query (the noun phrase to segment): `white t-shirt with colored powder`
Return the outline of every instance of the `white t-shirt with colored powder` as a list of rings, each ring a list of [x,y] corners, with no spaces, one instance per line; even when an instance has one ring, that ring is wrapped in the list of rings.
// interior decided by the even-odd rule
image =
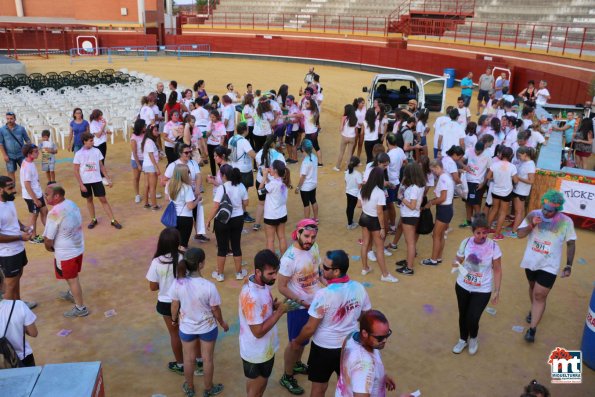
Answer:
[[[54,241],[54,253],[57,263],[58,268],[61,268],[60,261],[65,261],[76,257],[84,253],[84,238],[82,228],[82,217],[79,209],[75,203],[70,200],[66,199],[64,201],[54,206],[48,213],[47,220],[43,236]]]
[[[79,170],[80,176],[83,184],[89,184],[103,181],[102,180],[100,169],[100,161],[104,158],[99,149],[92,147],[94,148],[87,149],[83,147],[75,153],[73,164],[80,165]]]
[[[183,278],[174,280],[168,292],[168,296],[172,299],[180,302],[179,328],[181,332],[190,335],[195,335],[208,333],[218,326],[212,311],[213,307],[221,305],[221,298],[214,284],[211,282],[201,277],[185,277]]]
[[[22,195],[24,199],[33,199],[25,187],[25,182],[30,182],[31,188],[36,196],[35,198],[41,198],[43,194],[39,180],[39,176],[36,167],[35,162],[30,162],[26,160],[23,160],[21,165],[20,172],[20,180],[22,191]]]
[[[475,243],[474,238],[470,237],[461,242],[457,252],[457,256],[465,258],[462,264],[469,274],[463,276],[459,271],[457,279],[457,284],[468,291],[473,292],[477,292],[488,293],[492,291],[493,274],[492,261],[502,257],[502,253],[498,245],[495,241],[488,239],[482,244]]]
[[[168,294],[170,288],[175,278],[174,273],[171,254],[162,255],[152,260],[148,271],[146,275],[146,279],[151,282],[158,283],[159,287],[158,298],[158,302],[170,303],[172,301]],[[183,255],[179,255],[178,262],[183,259]]]
[[[312,302],[315,293],[323,287],[319,279],[319,269],[322,263],[319,251],[318,244],[314,243],[308,251],[296,248],[292,243],[281,258],[280,265],[279,274],[289,278],[288,286],[289,290],[300,299],[309,304]]]
[[[498,196],[505,197],[511,193],[513,189],[513,184],[512,177],[517,174],[517,170],[515,166],[511,163],[507,161],[500,161],[489,166],[492,172],[493,178],[492,193]]]

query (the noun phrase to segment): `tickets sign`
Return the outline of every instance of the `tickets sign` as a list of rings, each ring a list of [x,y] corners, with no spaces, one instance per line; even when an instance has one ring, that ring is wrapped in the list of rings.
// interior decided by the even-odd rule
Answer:
[[[577,182],[561,178],[558,181],[558,186],[560,191],[564,196],[565,200],[563,212],[583,217],[595,219],[595,185]]]

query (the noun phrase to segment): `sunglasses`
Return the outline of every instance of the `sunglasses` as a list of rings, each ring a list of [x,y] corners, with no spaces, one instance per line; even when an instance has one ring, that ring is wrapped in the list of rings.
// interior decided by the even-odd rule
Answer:
[[[192,151],[184,151],[183,154],[187,154],[188,155],[192,154]]]
[[[328,271],[337,269],[338,268],[331,267],[327,267],[327,266],[323,264],[322,266],[325,271]]]
[[[370,334],[370,336],[371,336],[377,340],[379,342],[381,342],[385,340],[391,336],[392,334],[392,330],[389,329],[389,330],[388,334],[384,335],[376,335]]]
[[[8,112],[7,111],[6,116],[15,116],[15,113],[13,112]]]

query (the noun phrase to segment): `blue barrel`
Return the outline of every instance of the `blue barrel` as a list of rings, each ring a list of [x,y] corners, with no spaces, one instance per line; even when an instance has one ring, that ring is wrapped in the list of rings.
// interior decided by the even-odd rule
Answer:
[[[447,80],[447,88],[453,88],[455,83],[455,73],[456,73],[454,68],[445,68],[444,71],[443,78],[444,76]]]
[[[586,319],[582,341],[581,347],[583,359],[583,362],[590,368],[595,370],[595,287],[591,297],[589,308]]]

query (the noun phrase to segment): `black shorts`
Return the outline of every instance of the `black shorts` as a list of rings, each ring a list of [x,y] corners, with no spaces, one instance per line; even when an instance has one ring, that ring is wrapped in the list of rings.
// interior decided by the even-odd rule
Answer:
[[[308,380],[312,382],[323,383],[327,383],[334,371],[339,376],[340,372],[341,348],[333,349],[327,349],[319,346],[312,342],[311,344],[309,357],[307,363],[309,368],[308,375]]]
[[[8,278],[19,276],[22,272],[23,268],[27,265],[28,261],[26,254],[26,250],[24,248],[23,251],[17,254],[10,256],[4,257],[0,255],[0,268],[4,273],[4,275]]]
[[[242,359],[243,365],[244,374],[246,378],[251,379],[255,379],[259,377],[269,378],[272,372],[274,364],[274,356],[269,360],[262,363],[254,364]]]
[[[266,225],[275,226],[280,225],[278,224],[283,224],[287,222],[287,216],[284,216],[284,217],[277,219],[270,219],[264,218],[264,222]]]
[[[254,186],[254,179],[252,171],[248,171],[250,172],[242,173],[241,174],[241,181],[242,183],[245,187],[247,189]]]
[[[528,196],[518,194],[513,192],[512,194],[514,198],[518,198],[521,202],[525,202],[527,200]]]
[[[291,146],[295,146],[298,136],[298,131],[296,130],[297,131],[292,131],[288,133],[286,133],[285,138],[285,142],[286,144]]]
[[[500,196],[493,193],[492,194],[492,199],[496,199],[500,200],[504,202],[509,202],[511,201],[513,197],[512,193],[506,196]]]
[[[160,315],[167,316],[171,317],[171,302],[165,302],[157,301],[156,310]]]
[[[540,270],[533,271],[529,269],[525,269],[525,273],[527,278],[529,282],[535,282],[544,287],[550,289],[552,288],[556,280],[557,276],[553,274]]]
[[[300,190],[300,194],[302,201],[304,207],[308,207],[311,204],[316,204],[316,189],[314,189],[310,191],[304,191]]]
[[[362,213],[358,222],[361,227],[365,227],[368,231],[372,232],[381,230],[381,226],[379,222],[379,218],[370,216],[362,212]]]
[[[468,193],[466,201],[466,204],[471,205],[481,205],[482,200],[484,191],[483,189],[477,191],[477,187],[480,185],[477,183],[467,182],[468,188]]]
[[[419,217],[401,217],[401,222],[406,225],[417,226],[418,220],[419,222]]]
[[[266,190],[263,188],[264,189],[257,189],[257,193],[258,199],[260,202],[264,202],[266,198]],[[262,190],[263,193],[261,195],[261,190]]]
[[[478,95],[478,101],[483,101],[484,99],[486,103],[488,102],[490,98],[489,91],[487,90],[479,90]]]
[[[454,214],[453,206],[454,205],[451,204],[447,205],[438,205],[436,211],[436,221],[439,221],[443,223],[448,224],[450,223],[452,219]]]
[[[41,201],[41,206],[37,207],[34,203],[33,199],[24,199],[27,205],[30,214],[38,214],[42,208],[46,206],[44,199],[44,197],[43,196],[37,199]]]
[[[320,148],[318,140],[318,133],[315,133],[311,134],[306,134],[304,138],[305,139],[309,139],[312,143],[313,147],[316,152],[320,151]]]
[[[83,198],[94,197],[92,196],[99,197],[105,197],[106,193],[105,188],[102,182],[100,181],[101,182],[97,182],[88,184],[84,184],[87,190],[87,192],[82,192],[81,190],[81,195]]]

